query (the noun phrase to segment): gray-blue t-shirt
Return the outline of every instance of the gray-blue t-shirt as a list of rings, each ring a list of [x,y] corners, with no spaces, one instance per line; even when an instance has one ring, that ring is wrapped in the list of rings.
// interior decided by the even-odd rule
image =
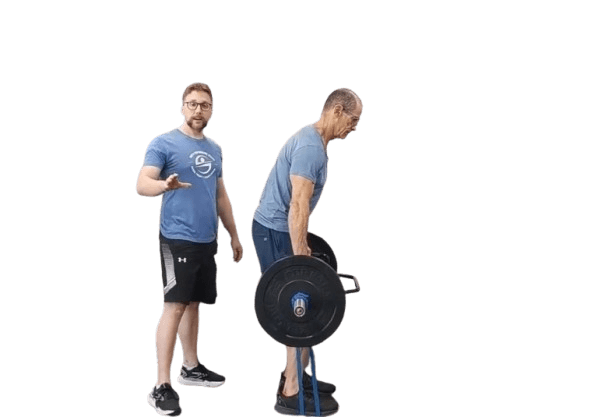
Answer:
[[[191,188],[168,191],[163,194],[160,221],[160,230],[163,236],[170,239],[178,239],[201,243],[213,242],[217,236],[218,223],[217,204],[217,183],[222,174],[222,152],[220,146],[208,138],[198,139],[188,136],[179,130],[175,129],[154,139],[148,147],[145,158],[144,166],[153,166],[161,169],[160,178],[165,179],[173,173],[179,174],[179,181],[193,184]]]
[[[253,218],[264,226],[280,232],[289,232],[288,219],[292,189],[290,175],[295,175],[303,177],[314,183],[314,191],[310,203],[310,213],[313,211],[321,195],[327,176],[327,167],[328,159],[321,136],[312,124],[303,128],[288,140],[281,150],[271,171],[261,197],[259,205]]]

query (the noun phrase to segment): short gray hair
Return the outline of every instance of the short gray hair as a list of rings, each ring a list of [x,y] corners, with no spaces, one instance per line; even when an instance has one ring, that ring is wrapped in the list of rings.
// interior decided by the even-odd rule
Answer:
[[[358,103],[361,104],[361,100],[351,89],[342,88],[334,91],[329,95],[326,101],[323,109],[323,113],[331,109],[338,104],[342,106],[344,110],[349,112],[353,112],[357,106]]]

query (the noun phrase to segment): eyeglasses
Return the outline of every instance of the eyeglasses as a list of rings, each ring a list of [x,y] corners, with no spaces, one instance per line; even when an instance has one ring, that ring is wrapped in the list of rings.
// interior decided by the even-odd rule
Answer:
[[[190,110],[195,111],[199,105],[202,111],[208,111],[212,109],[212,104],[207,102],[204,102],[200,103],[193,101],[189,101],[191,102],[184,102]]]

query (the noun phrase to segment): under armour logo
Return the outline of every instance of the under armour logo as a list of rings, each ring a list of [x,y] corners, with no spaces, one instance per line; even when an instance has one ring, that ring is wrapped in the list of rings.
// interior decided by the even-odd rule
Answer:
[[[186,258],[183,258],[179,257],[178,260],[179,263],[183,262],[186,263]]]

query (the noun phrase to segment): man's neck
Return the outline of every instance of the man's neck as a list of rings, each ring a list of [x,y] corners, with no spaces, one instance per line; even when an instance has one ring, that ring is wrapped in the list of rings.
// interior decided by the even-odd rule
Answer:
[[[328,142],[334,138],[333,130],[333,126],[324,118],[320,118],[320,120],[314,124],[314,126],[322,138],[325,151],[327,148]]]
[[[185,122],[179,129],[186,135],[196,139],[204,139],[205,137],[203,133],[203,129],[198,131],[190,128]]]

